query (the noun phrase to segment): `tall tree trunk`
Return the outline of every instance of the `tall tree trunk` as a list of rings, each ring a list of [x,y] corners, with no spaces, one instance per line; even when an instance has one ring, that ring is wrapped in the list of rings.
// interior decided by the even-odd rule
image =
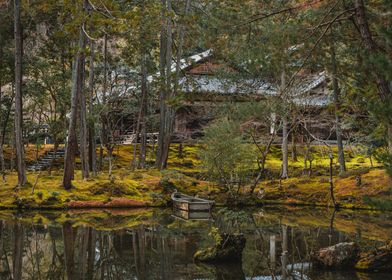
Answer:
[[[0,174],[1,172],[3,182],[5,182],[5,164],[3,146],[4,142],[3,144],[4,135],[2,133],[0,136]],[[2,106],[3,102],[2,89],[2,76],[0,76],[0,125],[3,125],[4,120],[3,119],[3,115]],[[0,69],[2,69],[3,65],[3,47],[1,44],[0,49]]]
[[[374,40],[368,23],[364,1],[365,0],[356,0],[355,3],[356,12],[356,16],[357,22],[361,36],[364,42],[365,46],[369,53],[373,55],[377,55],[381,53],[380,48]],[[391,90],[389,86],[389,83],[386,78],[382,74],[378,72],[376,66],[372,71],[374,74],[379,96],[382,102],[390,102],[391,96]],[[389,149],[389,153],[392,154],[392,124],[390,120],[386,124],[387,130],[387,134]]]
[[[283,116],[282,125],[283,130],[282,141],[282,171],[281,178],[283,179],[288,178],[288,160],[289,156],[288,149],[288,120],[287,116]]]
[[[148,104],[147,100],[148,96],[147,81],[147,54],[143,53],[142,57],[142,61],[141,74],[142,80],[141,89],[142,93],[140,121],[141,126],[140,157],[139,161],[140,163],[140,168],[145,169],[146,157],[147,135],[147,122],[146,118],[147,112],[147,104]]]
[[[288,115],[285,115],[289,113],[290,112],[284,112],[284,114],[282,117],[282,144],[281,148],[282,152],[282,169],[281,178],[284,179],[288,178],[288,160],[289,156],[288,145],[288,139],[289,135],[288,128]],[[285,102],[285,98],[286,82],[286,74],[285,70],[282,70],[281,77],[280,93],[282,101],[283,102]],[[287,107],[285,111],[289,110]]]
[[[35,155],[35,161],[37,162],[39,158],[40,143],[39,142],[39,129],[37,129],[34,131],[37,136],[36,135],[35,144],[36,148]],[[40,108],[38,116],[38,127],[42,126],[41,125],[43,111],[42,108]]]
[[[107,146],[108,158],[109,163],[108,176],[110,182],[113,182],[113,173],[112,175],[113,167],[112,161],[113,151],[113,145],[112,147],[109,143]]]
[[[79,86],[81,67],[82,69],[83,48],[85,44],[85,35],[81,26],[80,31],[78,49],[73,61],[72,80],[71,107],[71,111],[69,123],[68,136],[66,144],[65,159],[64,168],[63,183],[63,187],[68,190],[72,188],[72,180],[74,179],[75,159],[75,155],[77,151],[77,142],[76,131],[77,121],[78,105],[79,95],[80,91],[78,90]]]
[[[169,100],[172,96],[172,81],[171,77],[172,61],[172,47],[173,43],[172,32],[172,20],[170,16],[172,9],[172,4],[171,0],[166,0],[167,6],[167,12],[168,16],[166,18],[167,27],[166,30],[166,61],[165,65],[166,67],[165,74],[165,79],[166,85],[165,89],[166,95],[165,102],[166,112],[164,122],[164,131],[162,156],[160,169],[166,169],[169,153],[170,145],[172,130],[172,119],[173,111],[172,107],[167,104]]]
[[[27,178],[26,174],[24,156],[23,140],[22,127],[23,118],[22,107],[23,102],[22,101],[22,35],[20,14],[21,14],[21,0],[14,0],[14,26],[15,48],[15,122],[14,126],[15,136],[16,158],[18,175],[18,187],[24,186],[27,182]]]
[[[78,91],[80,110],[80,151],[81,166],[82,172],[82,177],[84,180],[89,178],[89,167],[88,158],[87,123],[86,101],[85,90],[85,56],[83,51],[81,57],[80,62],[80,66],[81,64],[78,80],[79,80],[78,87]],[[84,50],[86,46],[86,40],[83,40],[83,45],[81,49]]]
[[[172,4],[171,0],[162,0],[162,13],[163,21],[167,24],[162,26],[161,35],[160,62],[160,68],[161,76],[165,78],[161,80],[165,83],[161,86],[160,105],[160,130],[158,140],[158,147],[156,165],[159,169],[165,169],[167,165],[167,162],[173,130],[175,112],[173,108],[167,105],[167,101],[174,95],[175,95],[178,87],[178,83],[180,67],[180,62],[182,54],[182,50],[184,34],[184,26],[181,27],[179,33],[179,46],[177,52],[177,59],[176,72],[174,84],[174,89],[172,92],[172,80],[171,76],[172,68],[172,20],[169,16],[172,10]],[[187,0],[185,4],[185,15],[189,11],[190,0]]]
[[[160,122],[158,140],[157,154],[156,163],[156,167],[160,169],[162,168],[163,160],[164,146],[166,126],[165,120],[166,120],[167,109],[166,98],[167,94],[166,89],[166,56],[168,43],[167,32],[167,20],[165,15],[166,13],[166,0],[161,0],[161,7],[162,25],[160,35],[160,74],[161,78],[160,89]]]
[[[388,142],[389,154],[392,155],[392,124],[390,123],[388,123],[387,126],[387,132]]]
[[[99,165],[99,170],[102,170],[103,166],[103,149],[106,144],[107,129],[106,128],[106,107],[105,109],[106,103],[107,86],[108,70],[108,36],[105,32],[104,39],[104,73],[103,88],[102,107],[103,107],[100,118],[101,118],[101,125],[100,140],[100,144]]]
[[[291,155],[292,161],[296,162],[297,160],[298,162],[297,151],[296,140],[296,136],[294,135],[296,135],[295,131],[292,131],[291,136],[291,138],[292,142],[291,140],[292,150]]]
[[[98,167],[97,169],[100,171],[102,171],[103,167],[103,148],[102,144],[99,147],[99,152]],[[102,143],[103,141],[103,139],[101,135],[100,137],[100,142]]]
[[[166,45],[166,75],[165,79],[166,83],[166,98],[165,103],[167,103],[173,95],[172,88],[172,58],[173,38],[172,34],[173,24],[170,15],[172,12],[172,0],[166,0],[167,4],[167,12],[169,16],[166,17],[167,22],[166,37],[167,35]],[[168,160],[171,141],[173,129],[174,119],[174,109],[170,105],[166,105],[165,125],[164,142],[162,156],[162,160],[161,164],[160,169],[166,169]]]
[[[133,157],[132,168],[135,169],[138,167],[145,168],[147,137],[146,121],[147,107],[147,46],[145,36],[146,36],[145,29],[145,22],[142,22],[140,29],[140,43],[142,47],[141,57],[140,61],[141,69],[141,94],[139,111],[136,125],[135,140],[133,148]],[[137,162],[137,145],[140,138],[139,165]],[[142,15],[143,19],[145,18],[144,13],[144,5],[142,8]]]
[[[0,171],[3,183],[4,182],[6,181],[5,172],[5,164],[3,148],[3,145],[0,141]],[[0,97],[0,101],[1,103],[1,99]],[[1,124],[1,119],[0,122]]]
[[[184,39],[185,31],[185,26],[181,25],[179,29],[178,42],[177,52],[176,59],[176,68],[174,85],[174,89],[173,91],[174,95],[177,95],[178,91],[180,76],[181,65],[181,61],[183,50]],[[186,0],[185,5],[184,12],[184,16],[187,16],[189,12],[190,4],[191,0]]]
[[[141,97],[140,112],[139,116],[138,123],[141,129],[140,146],[139,163],[139,167],[143,169],[145,168],[146,161],[147,141],[147,120],[148,98],[148,88],[147,84],[148,84],[147,78],[148,72],[147,73],[148,51],[147,46],[145,25],[146,25],[144,21],[146,17],[144,16],[145,12],[145,9],[143,5],[142,9],[143,21],[141,25],[140,30],[141,35],[140,40],[141,45],[143,46],[141,56]]]
[[[10,118],[12,107],[13,106],[9,106],[5,115],[5,119],[3,121],[3,125],[1,129],[0,149],[3,150],[3,148],[5,144],[5,138],[6,136],[7,128]],[[1,168],[2,168],[2,173],[3,181],[7,180],[6,179],[5,166],[5,161],[3,156],[3,160]],[[10,157],[10,170],[12,170],[12,163],[11,165],[12,159],[12,154]],[[14,94],[12,97],[11,103],[13,102]]]
[[[183,50],[184,39],[185,31],[185,26],[181,25],[179,29],[178,39],[178,43],[176,59],[176,70],[174,80],[175,78],[174,85],[173,94],[175,97],[178,93],[181,65],[181,61]],[[184,16],[187,16],[189,11],[190,5],[191,0],[186,0],[184,10]],[[179,143],[178,157],[181,158],[183,157],[183,142]],[[174,127],[175,113],[177,112],[173,112],[172,120],[172,127]]]
[[[15,152],[15,135],[16,134],[12,133],[10,135],[10,144],[11,148],[10,163],[10,170],[11,172],[15,170]],[[14,126],[13,126],[11,131],[15,130],[14,129]]]
[[[77,149],[76,127],[77,123],[77,107],[78,99],[77,80],[77,76],[79,65],[78,53],[76,55],[73,62],[72,71],[72,78],[73,84],[71,96],[71,111],[68,130],[68,134],[66,142],[64,163],[63,186],[66,189],[72,189],[72,181],[74,178],[75,156]]]
[[[340,90],[337,75],[338,75],[337,70],[336,52],[335,51],[334,40],[332,37],[331,44],[331,50],[332,70],[332,74],[333,88],[334,98],[335,120],[336,132],[338,151],[338,159],[340,170],[340,172],[345,172],[346,170],[343,141],[342,137],[342,133],[340,117]]]
[[[89,165],[90,169],[93,173],[93,176],[97,176],[97,159],[96,150],[95,131],[95,127],[93,118],[94,114],[93,109],[94,84],[94,59],[95,45],[93,39],[90,42],[90,59],[89,64],[90,62],[89,69],[89,122],[88,120],[89,127],[89,131],[88,135],[89,141]]]

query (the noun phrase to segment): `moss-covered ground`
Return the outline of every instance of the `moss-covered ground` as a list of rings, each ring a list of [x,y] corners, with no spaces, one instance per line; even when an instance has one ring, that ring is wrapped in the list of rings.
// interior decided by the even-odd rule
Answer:
[[[113,181],[109,180],[107,172],[108,160],[104,152],[104,169],[96,177],[85,180],[81,180],[81,174],[79,170],[75,173],[74,188],[67,192],[61,187],[62,169],[57,170],[28,173],[29,185],[22,188],[15,188],[18,179],[15,172],[8,173],[6,182],[0,182],[0,207],[7,208],[45,208],[49,209],[70,208],[98,208],[157,206],[165,206],[170,200],[170,195],[174,189],[187,193],[216,200],[217,204],[224,204],[228,195],[215,183],[207,181],[206,173],[198,156],[199,145],[184,145],[181,158],[179,155],[179,145],[175,144],[171,148],[167,170],[159,171],[153,167],[154,157],[150,146],[150,154],[147,159],[147,169],[132,171],[131,166],[133,151],[133,146],[124,145],[116,147],[114,151],[113,167]],[[312,174],[303,174],[304,165],[302,156],[303,152],[298,146],[298,160],[290,160],[290,179],[278,180],[281,164],[281,154],[278,146],[274,146],[267,162],[268,176],[256,187],[256,194],[263,189],[264,197],[260,200],[256,200],[257,203],[280,203],[294,205],[307,205],[332,206],[329,190],[330,186],[328,174],[329,162],[328,150],[320,146],[311,147],[313,151]],[[334,185],[336,200],[343,208],[392,209],[392,181],[382,169],[379,163],[374,162],[372,167],[370,160],[355,149],[351,149],[346,152],[348,172],[339,175],[338,166],[334,163]],[[36,146],[29,146],[26,150],[29,160],[34,159]],[[51,146],[44,146],[38,153],[43,154]],[[358,176],[361,176],[361,185],[357,184]],[[253,199],[248,202],[256,203]]]
[[[392,201],[391,180],[384,170],[377,169],[363,171],[354,172],[346,177],[335,176],[333,182],[335,199],[337,203],[344,208],[362,208],[367,209],[384,208],[388,209],[388,201]],[[330,185],[328,176],[315,176],[313,177],[295,177],[280,181],[278,180],[269,180],[262,183],[258,186],[266,192],[264,198],[265,202],[299,205],[307,205],[334,206],[330,194]],[[361,176],[361,184],[357,186],[357,176]]]

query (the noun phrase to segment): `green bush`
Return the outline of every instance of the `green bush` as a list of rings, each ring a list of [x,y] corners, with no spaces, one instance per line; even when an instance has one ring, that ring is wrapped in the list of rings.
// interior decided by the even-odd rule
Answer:
[[[392,200],[383,200],[367,196],[363,198],[363,199],[365,203],[377,209],[384,210],[392,210]]]
[[[243,143],[241,133],[239,127],[236,123],[226,120],[222,120],[209,126],[205,131],[205,136],[203,140],[203,147],[206,147],[200,151],[200,156],[202,160],[202,164],[208,175],[209,179],[217,182],[227,187],[231,191],[234,186],[244,185],[249,182],[255,165],[257,153],[256,153],[251,145],[247,145]]]
[[[391,156],[388,152],[384,152],[376,155],[376,159],[382,163],[389,176],[392,177],[392,154]]]
[[[43,193],[41,192],[37,192],[36,194],[39,199],[42,199],[43,197]]]
[[[163,177],[160,181],[159,185],[162,187],[163,191],[164,192],[166,193],[174,191],[176,188],[175,184],[172,182],[171,182],[169,178],[165,177]]]
[[[358,169],[354,169],[348,170],[344,172],[341,172],[339,175],[340,178],[348,178],[348,177],[360,175],[368,173],[370,170],[370,168],[360,168]]]

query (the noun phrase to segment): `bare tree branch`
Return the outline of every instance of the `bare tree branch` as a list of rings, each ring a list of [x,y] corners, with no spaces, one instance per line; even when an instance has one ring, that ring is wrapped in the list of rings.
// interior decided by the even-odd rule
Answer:
[[[296,6],[283,9],[266,14],[267,13],[261,13],[253,15],[253,19],[248,20],[247,22],[236,25],[236,27],[242,26],[245,25],[261,20],[280,14],[294,11],[300,9],[315,5],[324,1],[325,0],[315,0],[317,1],[313,1]]]
[[[329,22],[328,23],[326,27],[320,36],[319,36],[311,50],[308,53],[302,62],[300,66],[296,72],[292,75],[284,90],[285,91],[290,87],[293,82],[295,78],[303,68],[306,63],[311,56],[314,51],[326,34],[333,24],[334,23],[343,15],[356,9],[352,8],[351,8],[339,13],[336,17],[335,15],[334,19]]]

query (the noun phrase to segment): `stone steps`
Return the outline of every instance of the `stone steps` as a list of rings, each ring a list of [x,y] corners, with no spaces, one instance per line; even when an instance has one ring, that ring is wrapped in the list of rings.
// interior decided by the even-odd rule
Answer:
[[[123,145],[130,145],[134,143],[136,136],[136,134],[132,133],[126,133],[120,136],[119,136],[116,142],[116,144]],[[157,142],[158,134],[159,133],[147,133],[147,143],[152,143]]]
[[[58,160],[59,160],[64,157],[65,153],[65,149],[58,149],[56,153],[52,150],[48,151],[41,157],[35,162],[27,167],[27,170],[32,171],[39,171],[44,170],[50,167],[51,164]]]

